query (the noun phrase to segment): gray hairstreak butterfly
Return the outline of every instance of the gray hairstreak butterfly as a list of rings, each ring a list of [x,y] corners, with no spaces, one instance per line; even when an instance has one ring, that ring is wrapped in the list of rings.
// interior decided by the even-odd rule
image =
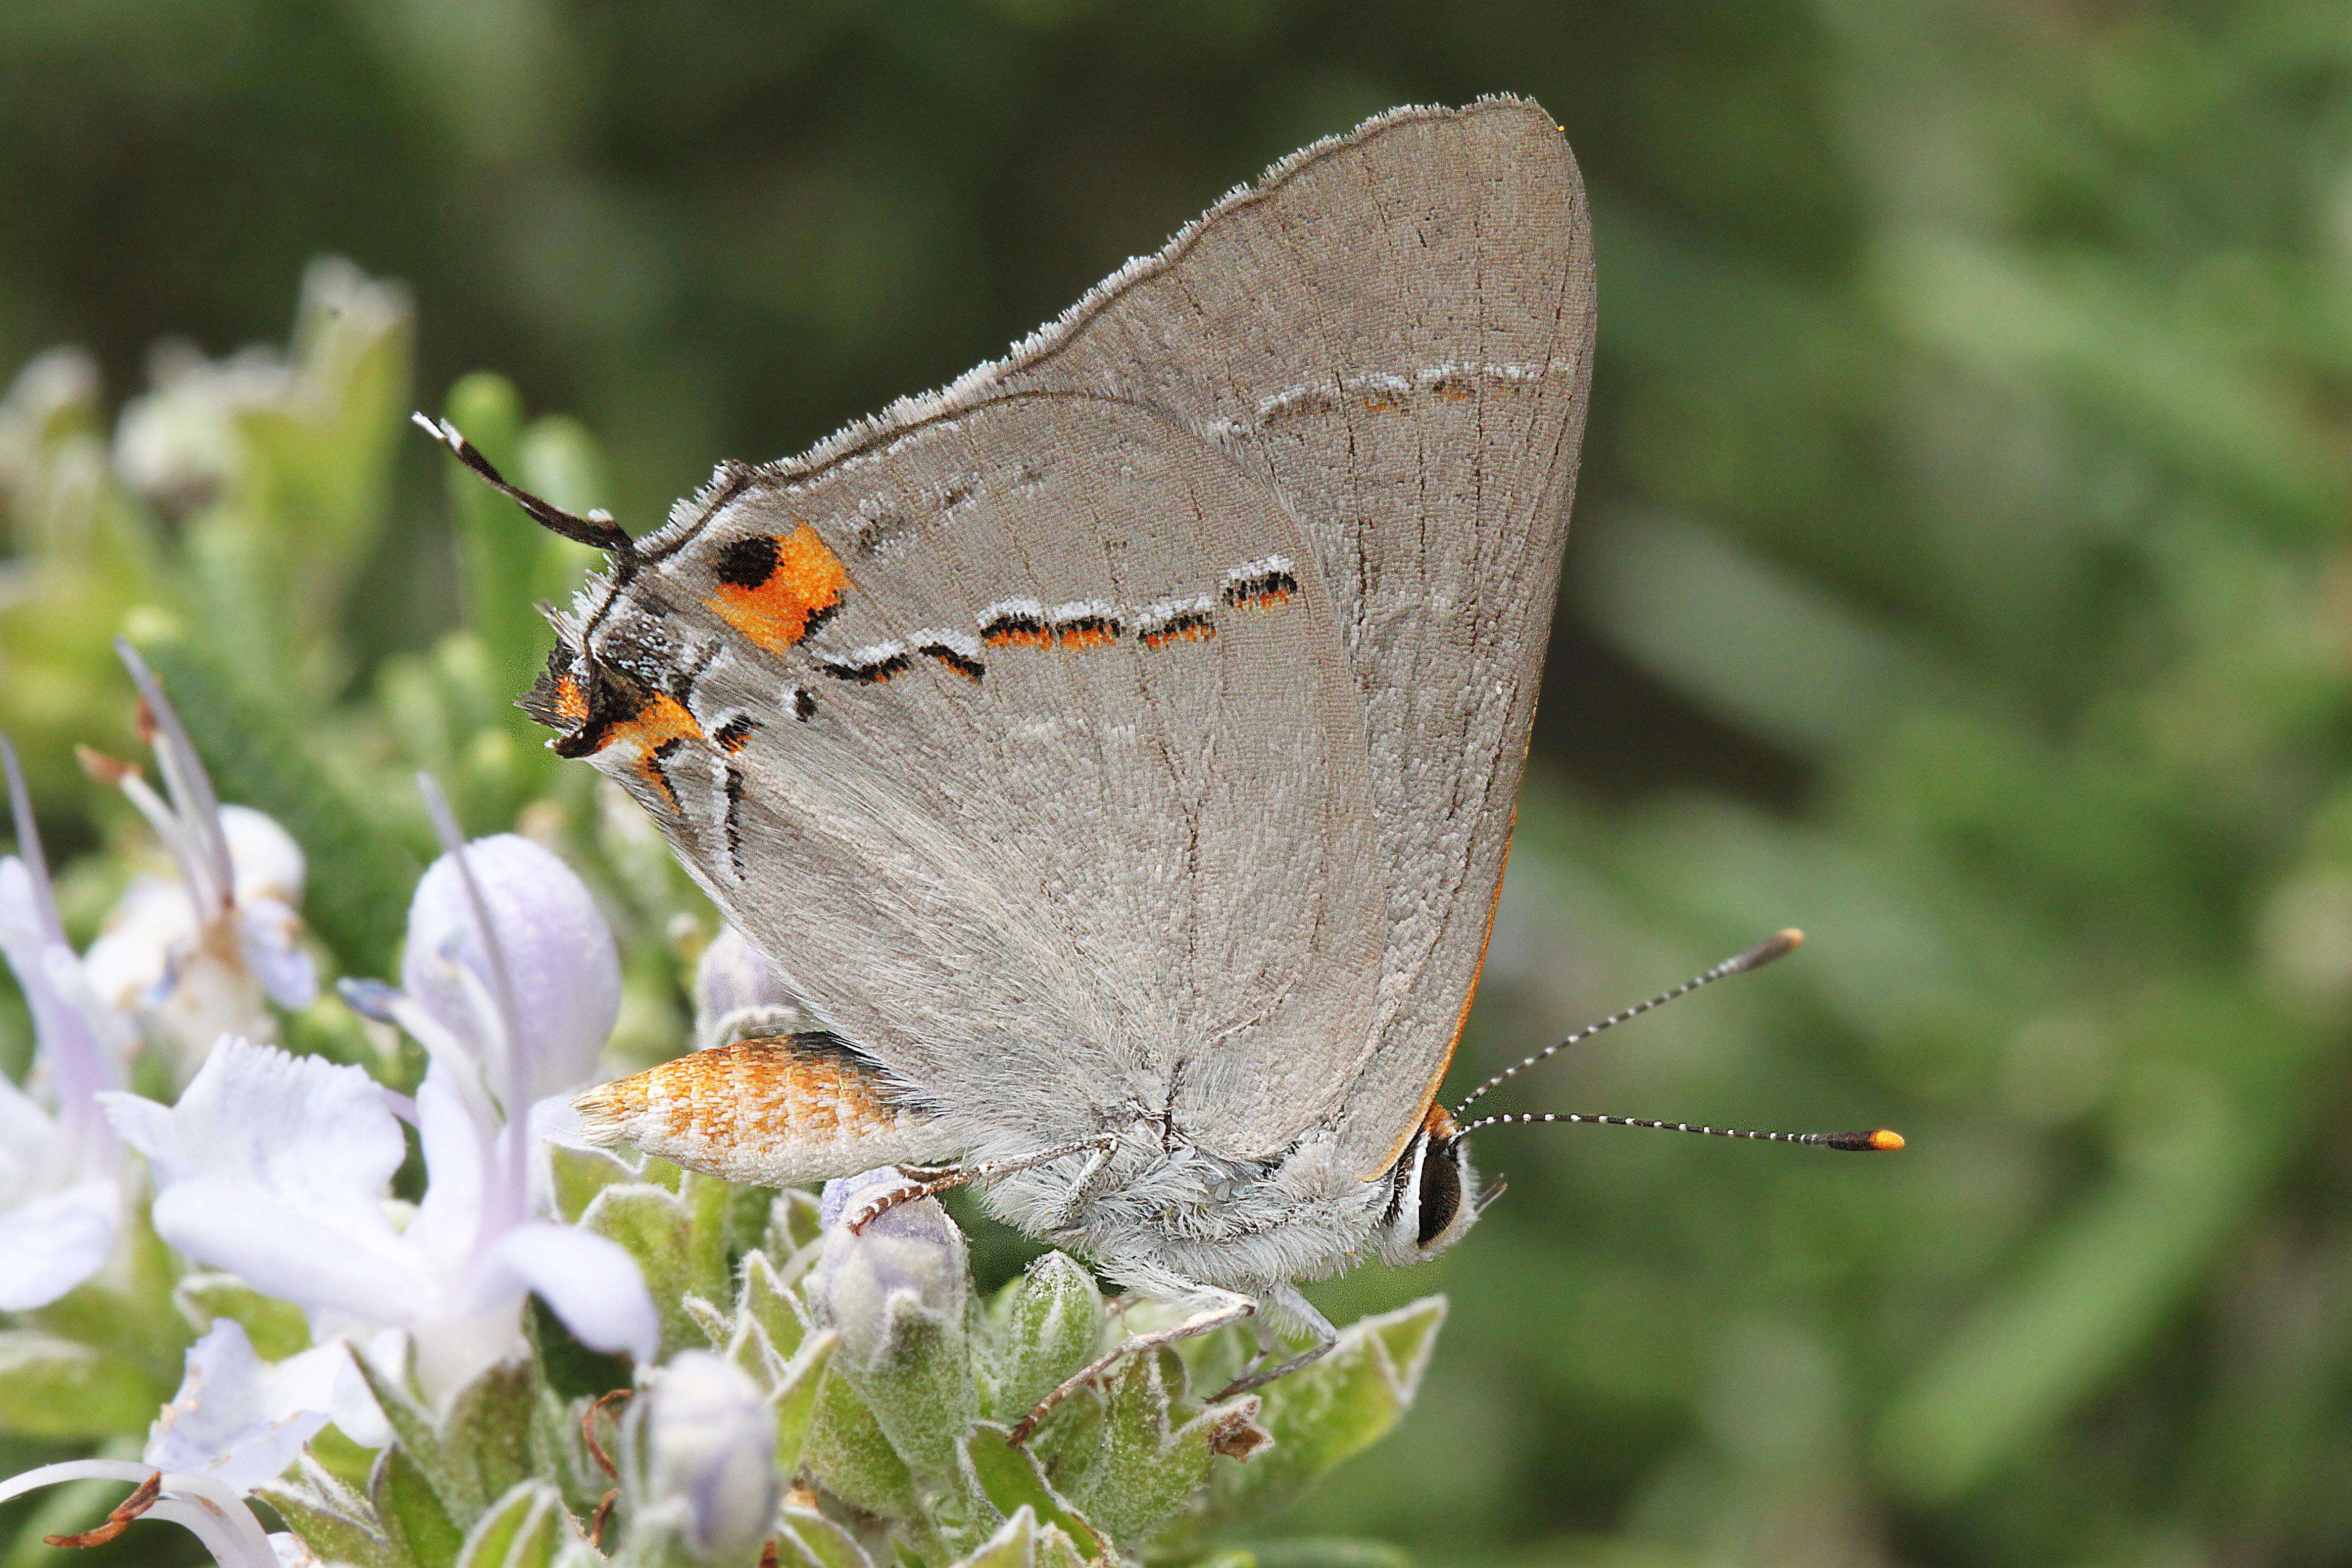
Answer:
[[[588,1133],[739,1181],[793,1184],[897,1163],[908,1179],[877,1205],[977,1180],[992,1213],[1192,1315],[1114,1355],[1264,1314],[1310,1332],[1318,1350],[1239,1379],[1229,1394],[1304,1364],[1334,1333],[1296,1286],[1371,1256],[1407,1264],[1449,1246],[1480,1207],[1460,1123],[1435,1100],[1480,970],[1506,857],[1568,521],[1595,336],[1591,232],[1577,164],[1538,106],[1499,97],[1461,110],[1401,109],[1287,158],[996,362],[770,467],[725,466],[656,533],[633,540],[603,513],[576,518],[507,484],[451,426],[427,427],[545,525],[609,552],[612,564],[556,622],[561,642],[526,708],[637,799],[728,917],[787,975],[819,1027],[709,1048],[581,1097]],[[1758,1135],[1852,1148],[1895,1146],[1889,1134]],[[1794,944],[1787,933],[1693,982],[1753,967]],[[1104,1364],[1050,1395],[1019,1433]]]

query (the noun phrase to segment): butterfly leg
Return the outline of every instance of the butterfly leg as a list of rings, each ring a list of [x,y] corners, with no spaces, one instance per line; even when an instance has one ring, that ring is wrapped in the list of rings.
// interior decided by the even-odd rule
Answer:
[[[1097,1161],[1106,1161],[1117,1140],[1108,1136],[1071,1141],[1024,1157],[944,1167],[899,1167],[909,1181],[869,1198],[845,1218],[848,1228],[855,1233],[891,1208],[968,1184],[985,1181],[1039,1166],[1075,1153],[1093,1152],[1097,1160],[1089,1162],[1087,1174],[1100,1168]]]
[[[1205,1286],[1196,1288],[1197,1297],[1210,1304],[1169,1329],[1130,1336],[1053,1389],[1012,1428],[1008,1440],[1015,1447],[1024,1445],[1045,1417],[1083,1386],[1129,1356],[1156,1350],[1248,1320],[1258,1311],[1257,1300],[1237,1292]]]
[[[1310,1364],[1330,1352],[1337,1341],[1338,1330],[1293,1287],[1286,1285],[1277,1287],[1270,1299],[1282,1314],[1304,1324],[1316,1341],[1307,1351],[1269,1368],[1263,1365],[1272,1352],[1264,1346],[1232,1382],[1209,1399],[1208,1404],[1219,1403],[1262,1386]]]

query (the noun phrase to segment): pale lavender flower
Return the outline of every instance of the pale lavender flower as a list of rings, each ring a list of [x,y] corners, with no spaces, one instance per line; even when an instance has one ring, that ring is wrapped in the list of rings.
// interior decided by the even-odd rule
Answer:
[[[807,1026],[803,1002],[782,970],[730,923],[724,926],[700,956],[695,980],[697,1047],[705,1049],[743,1039],[789,1033]]]
[[[307,868],[300,848],[280,826],[257,810],[220,803],[192,742],[156,679],[127,641],[116,645],[141,695],[164,794],[160,795],[131,765],[85,752],[84,762],[95,776],[120,786],[152,826],[175,867],[175,878],[136,878],[110,916],[85,962],[94,992],[110,1006],[137,1022],[173,1063],[175,1079],[185,1082],[218,1037],[232,1033],[268,1040],[275,1031],[264,997],[289,1010],[307,1007],[318,994],[316,964],[302,943],[299,908]]]
[[[737,1568],[751,1561],[774,1529],[781,1496],[774,1459],[776,1418],[761,1389],[731,1361],[709,1352],[687,1351],[675,1357],[629,1414],[628,1488],[635,1500],[632,1531],[666,1534],[677,1555],[687,1562]]]
[[[856,1364],[870,1363],[882,1353],[898,1312],[916,1310],[947,1325],[961,1325],[969,1277],[968,1249],[962,1235],[935,1198],[923,1198],[888,1207],[854,1232],[843,1220],[867,1200],[907,1182],[897,1167],[885,1167],[826,1184],[820,1198],[820,1217],[825,1228],[822,1250],[806,1285],[807,1300],[819,1324],[842,1333],[842,1353]]]
[[[0,739],[20,853],[0,861],[0,946],[29,1005],[36,1033],[36,1058],[28,1092],[0,1076],[0,1310],[25,1310],[51,1303],[102,1268],[113,1254],[122,1215],[121,1155],[96,1097],[119,1083],[120,1027],[95,1002],[59,921],[37,829],[13,748]]]
[[[352,1405],[359,1380],[347,1348],[339,1342],[318,1346],[273,1365],[259,1358],[241,1324],[223,1318],[186,1352],[183,1384],[152,1425],[142,1458],[162,1470],[210,1476],[243,1494],[281,1475],[341,1405]]]
[[[384,1188],[404,1153],[399,1125],[386,1094],[361,1069],[234,1040],[223,1041],[173,1108],[120,1093],[105,1099],[123,1139],[148,1157],[157,1189],[152,1216],[158,1235],[188,1256],[311,1313],[315,1331],[365,1337],[374,1328],[405,1331],[425,1391],[437,1400],[520,1347],[522,1300],[536,1292],[585,1344],[649,1359],[658,1348],[658,1323],[634,1260],[617,1244],[577,1228],[529,1218],[501,1151],[522,1141],[520,1129],[479,1123],[447,1071],[436,1062],[415,1100],[428,1188],[404,1228],[396,1226],[383,1205]]]
[[[522,1300],[536,1292],[585,1344],[649,1359],[658,1349],[658,1321],[635,1262],[615,1242],[551,1221],[533,1156],[546,1105],[588,1081],[618,1008],[618,957],[587,889],[550,852],[511,835],[463,845],[436,791],[427,791],[451,848],[427,871],[412,905],[404,993],[373,981],[345,986],[353,1005],[406,1026],[426,1047],[432,1063],[413,1104],[399,1105],[361,1070],[226,1041],[172,1110],[121,1095],[108,1103],[126,1140],[148,1156],[156,1179],[155,1227],[179,1249],[312,1313],[314,1331],[359,1337],[387,1327],[405,1333],[424,1390],[437,1399],[520,1348]],[[396,1110],[415,1121],[428,1186],[404,1229],[385,1215],[381,1196],[404,1152]]]

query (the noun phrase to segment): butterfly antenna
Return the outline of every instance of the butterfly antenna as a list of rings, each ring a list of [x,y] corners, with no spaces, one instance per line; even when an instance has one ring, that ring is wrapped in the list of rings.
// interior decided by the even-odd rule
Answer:
[[[436,421],[419,412],[412,414],[412,420],[488,485],[516,501],[537,522],[563,537],[609,552],[624,563],[635,561],[635,543],[604,509],[593,509],[584,517],[567,512],[543,499],[509,482],[489,460],[447,419]]]
[[[1815,1146],[1846,1152],[1895,1152],[1906,1146],[1901,1134],[1886,1129],[1823,1133],[1803,1133],[1729,1128],[1593,1114],[1553,1113],[1503,1113],[1477,1119],[1460,1129],[1463,1137],[1486,1126],[1546,1123],[1588,1124],[1646,1129],[1758,1141]]]
[[[1804,940],[1802,931],[1790,928],[1780,931],[1676,986],[1574,1032],[1559,1042],[1519,1061],[1478,1086],[1452,1109],[1457,1121],[1467,1108],[1512,1077],[1580,1042],[1719,980],[1756,970],[1795,950]]]

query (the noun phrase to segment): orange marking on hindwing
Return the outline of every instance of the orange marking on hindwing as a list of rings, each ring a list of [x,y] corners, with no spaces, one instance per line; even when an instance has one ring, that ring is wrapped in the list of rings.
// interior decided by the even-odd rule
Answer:
[[[750,535],[718,551],[712,568],[719,580],[717,591],[704,601],[741,635],[767,652],[778,652],[799,644],[841,607],[848,583],[846,569],[810,525],[803,523],[786,535]]]
[[[625,1142],[690,1167],[739,1180],[773,1182],[779,1173],[812,1163],[851,1169],[906,1157],[898,1148],[912,1123],[884,1098],[882,1087],[866,1063],[820,1037],[784,1037],[745,1040],[698,1051],[580,1095],[575,1100],[589,1135],[602,1142]]]
[[[690,742],[708,742],[704,731],[687,707],[667,693],[654,693],[634,715],[613,722],[605,729],[604,747],[625,742],[636,746],[635,768],[650,788],[666,799],[674,813],[683,808],[667,771],[667,759]]]

